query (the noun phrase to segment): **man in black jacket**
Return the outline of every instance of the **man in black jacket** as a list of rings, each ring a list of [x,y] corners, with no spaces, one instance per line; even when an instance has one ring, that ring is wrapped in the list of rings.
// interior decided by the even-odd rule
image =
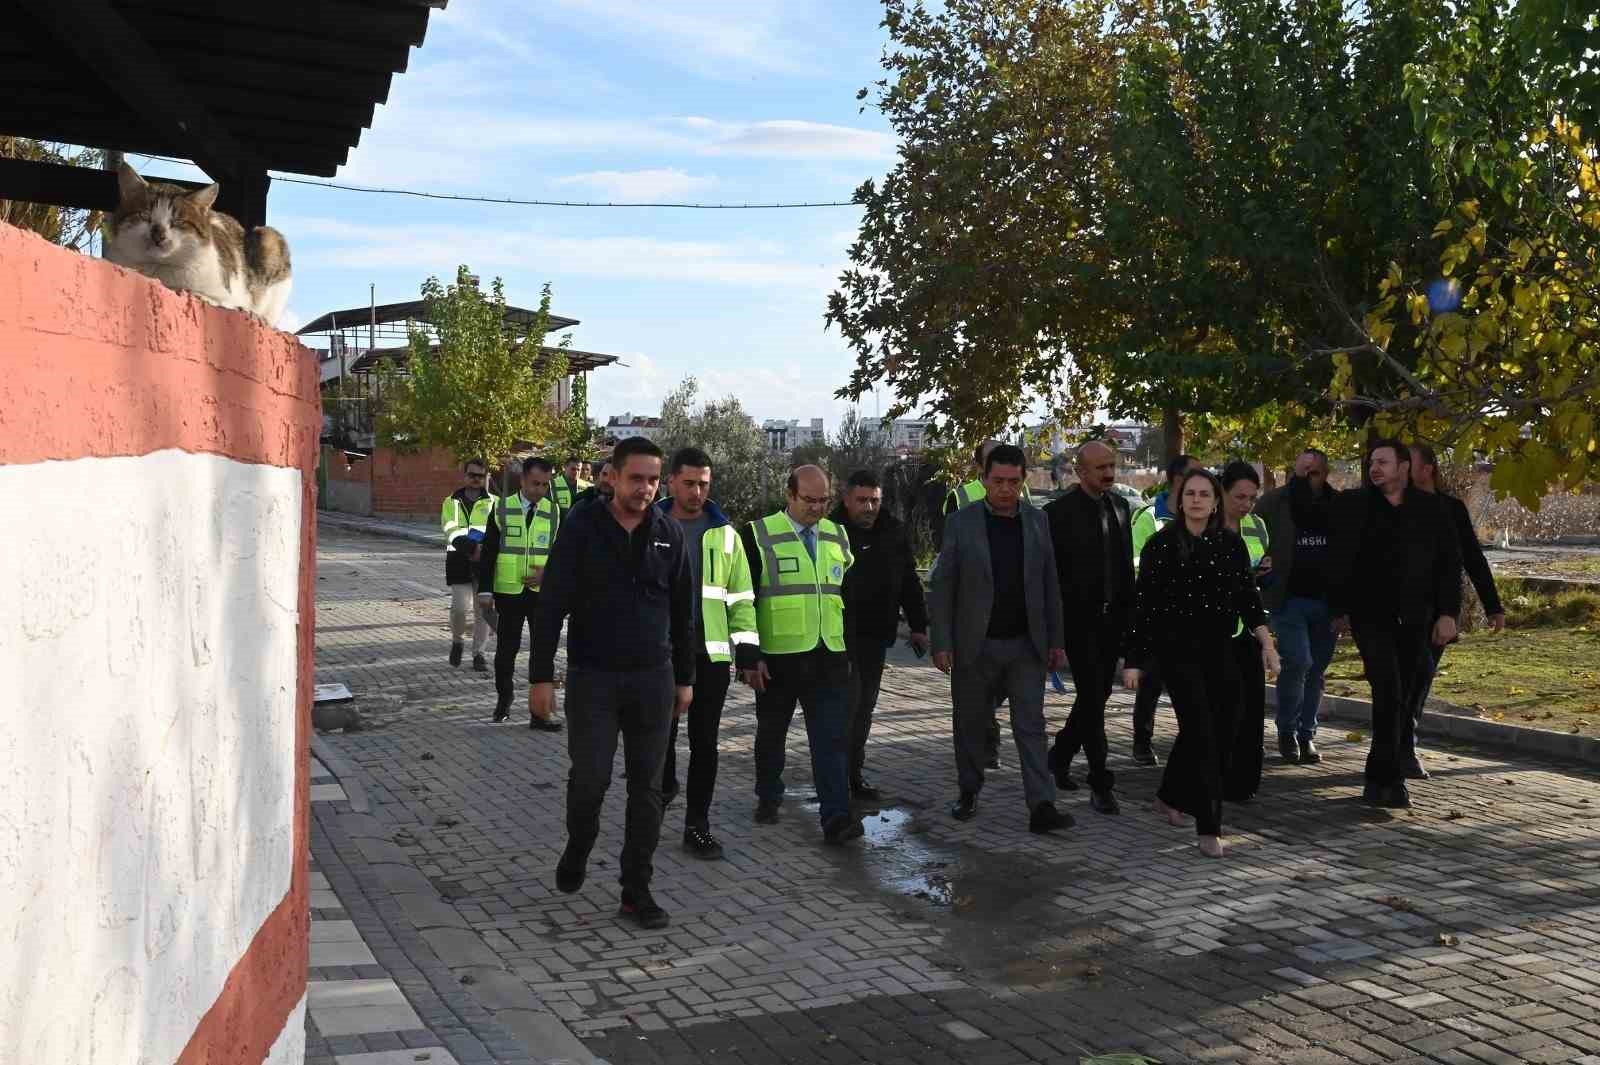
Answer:
[[[1410,485],[1410,451],[1398,440],[1383,439],[1368,449],[1366,485],[1339,494],[1333,508],[1328,594],[1336,632],[1348,629],[1354,636],[1372,692],[1372,736],[1365,771],[1364,802],[1390,808],[1410,808],[1404,763],[1411,744],[1415,714],[1431,678],[1434,660],[1431,650],[1455,638],[1460,607],[1460,552],[1456,534],[1441,500]]]
[[[611,464],[612,498],[573,509],[556,539],[541,585],[532,648],[530,709],[535,717],[548,718],[553,712],[554,657],[563,621],[569,617],[566,713],[571,766],[567,796],[568,843],[556,869],[556,887],[567,894],[580,890],[599,829],[599,813],[610,782],[619,731],[623,738],[627,780],[625,835],[621,854],[622,914],[649,928],[665,927],[669,918],[648,890],[663,810],[662,775],[671,720],[691,703],[697,649],[693,609],[696,595],[682,527],[653,504],[661,478],[662,452],[652,441],[634,436],[617,444]]]
[[[855,563],[844,577],[845,635],[851,674],[849,783],[852,797],[870,801],[878,799],[880,793],[863,778],[865,748],[879,694],[887,649],[895,644],[902,611],[911,632],[910,643],[922,655],[928,649],[928,620],[924,594],[903,525],[892,515],[882,512],[882,485],[876,473],[859,469],[849,476],[841,504],[830,517],[846,530]]]
[[[1049,755],[1058,788],[1076,789],[1069,775],[1070,763],[1080,748],[1088,760],[1092,808],[1108,815],[1120,811],[1113,789],[1114,778],[1107,766],[1107,743],[1104,714],[1135,598],[1130,512],[1125,500],[1110,490],[1116,475],[1117,453],[1104,443],[1092,441],[1079,447],[1076,458],[1077,484],[1044,508],[1049,524],[1059,578],[1066,629],[1066,651],[1076,693],[1073,708]]]
[[[1437,495],[1449,516],[1456,534],[1463,567],[1471,581],[1485,612],[1490,629],[1495,632],[1503,631],[1506,618],[1491,571],[1466,505],[1461,499],[1449,493],[1440,491],[1437,480],[1437,458],[1433,449],[1426,444],[1412,444],[1411,449],[1411,478],[1414,486],[1424,492]],[[1425,704],[1446,645],[1433,647],[1434,670],[1416,708],[1411,748],[1405,768],[1408,779],[1429,779],[1426,771],[1415,748],[1415,726],[1419,725]]]

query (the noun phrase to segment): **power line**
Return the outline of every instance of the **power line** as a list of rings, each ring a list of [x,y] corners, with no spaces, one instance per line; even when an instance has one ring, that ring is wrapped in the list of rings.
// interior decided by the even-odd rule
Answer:
[[[362,186],[319,180],[291,177],[273,174],[272,181],[369,194],[404,196],[426,199],[508,205],[577,208],[656,208],[702,210],[755,210],[804,209],[859,206],[853,201],[744,203],[638,202],[557,201],[442,193],[419,190]],[[140,153],[144,158],[193,166],[189,161],[163,156],[144,156]]]

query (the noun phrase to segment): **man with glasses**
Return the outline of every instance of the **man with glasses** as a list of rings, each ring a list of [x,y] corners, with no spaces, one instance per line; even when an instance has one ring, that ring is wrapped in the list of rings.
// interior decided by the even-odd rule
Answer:
[[[450,666],[459,667],[463,656],[467,614],[470,608],[473,616],[473,669],[479,672],[488,671],[485,649],[488,635],[496,629],[497,617],[492,601],[481,601],[477,598],[476,565],[489,515],[496,499],[485,491],[487,466],[482,460],[470,460],[464,466],[465,483],[443,501],[440,523],[446,543],[446,580],[451,592],[450,624],[452,640],[449,655]]]

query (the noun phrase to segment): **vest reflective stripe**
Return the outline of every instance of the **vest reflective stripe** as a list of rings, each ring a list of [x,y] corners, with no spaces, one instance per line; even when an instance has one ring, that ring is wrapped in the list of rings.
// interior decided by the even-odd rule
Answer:
[[[714,662],[732,661],[734,646],[758,643],[754,599],[749,566],[740,538],[730,524],[704,531],[699,548],[702,554],[701,625],[705,654]]]
[[[459,499],[453,495],[446,498],[441,511],[441,526],[446,545],[447,553],[456,551],[452,540],[475,529],[482,533],[486,528],[489,514],[496,500],[492,495],[485,494],[474,502],[469,513],[465,511]]]
[[[1157,516],[1154,502],[1141,507],[1134,513],[1130,523],[1134,566],[1136,573],[1139,569],[1142,550],[1146,543],[1173,519],[1169,516],[1164,518]]]
[[[527,518],[522,495],[518,494],[497,500],[496,519],[500,532],[500,545],[495,567],[493,590],[498,593],[516,595],[526,588],[537,590],[537,584],[527,585],[523,580],[530,569],[542,567],[547,564],[551,548],[560,526],[562,511],[549,498],[541,499],[531,520]]]
[[[1263,519],[1251,513],[1241,518],[1239,533],[1246,546],[1252,568],[1258,565],[1269,549],[1269,538],[1267,528]],[[1246,631],[1241,617],[1236,623],[1235,637],[1240,636]]]
[[[836,524],[824,518],[816,527],[816,560],[811,556],[786,514],[780,511],[754,524],[754,536],[762,558],[762,580],[754,590],[760,647],[766,653],[787,654],[808,652],[820,642],[833,652],[844,651],[842,580],[853,561],[847,538]]]

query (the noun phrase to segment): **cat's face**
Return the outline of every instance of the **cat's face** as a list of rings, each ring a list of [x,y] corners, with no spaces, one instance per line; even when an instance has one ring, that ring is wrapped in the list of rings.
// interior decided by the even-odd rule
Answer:
[[[211,240],[211,209],[219,188],[215,185],[191,191],[178,186],[147,182],[124,163],[119,172],[120,202],[111,219],[112,240],[121,255],[134,260],[152,262],[180,260]]]

